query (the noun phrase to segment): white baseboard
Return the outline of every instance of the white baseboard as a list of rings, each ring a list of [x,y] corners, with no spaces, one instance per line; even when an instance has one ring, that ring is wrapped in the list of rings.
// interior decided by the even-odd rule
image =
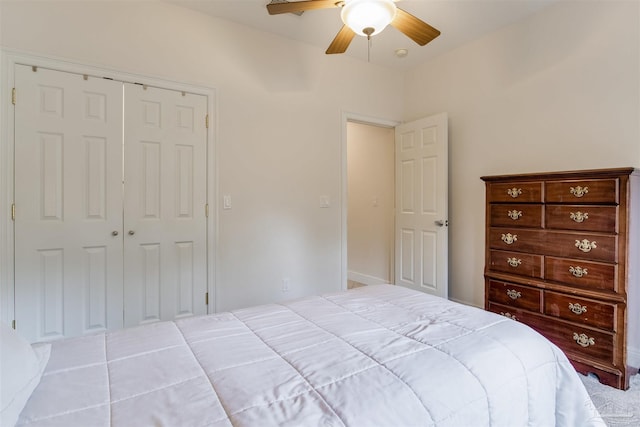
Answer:
[[[391,283],[387,280],[368,275],[359,273],[352,271],[348,271],[348,280],[350,280],[367,285],[373,285],[388,284]]]

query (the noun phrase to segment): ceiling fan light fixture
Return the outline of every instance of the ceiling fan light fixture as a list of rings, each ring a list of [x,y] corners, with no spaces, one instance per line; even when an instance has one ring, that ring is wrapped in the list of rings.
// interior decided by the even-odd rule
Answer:
[[[344,24],[351,28],[356,34],[368,37],[380,33],[388,25],[392,22],[395,17],[397,8],[393,0],[347,0],[344,5],[341,12],[341,17]]]

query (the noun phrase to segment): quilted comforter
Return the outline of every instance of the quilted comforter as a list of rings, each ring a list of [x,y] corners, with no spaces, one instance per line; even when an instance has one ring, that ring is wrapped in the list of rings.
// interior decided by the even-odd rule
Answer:
[[[518,322],[474,308],[395,286],[383,285],[212,315],[146,325],[125,330],[53,342],[49,363],[40,383],[21,414],[18,425],[37,426],[416,426],[577,426],[604,425],[579,378],[561,351],[541,336]]]

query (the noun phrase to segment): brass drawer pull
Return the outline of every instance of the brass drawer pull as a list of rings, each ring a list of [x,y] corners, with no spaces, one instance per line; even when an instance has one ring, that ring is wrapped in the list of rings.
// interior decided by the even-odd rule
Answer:
[[[507,292],[508,297],[512,299],[513,300],[517,300],[515,299],[521,298],[522,295],[521,292],[515,290],[507,289],[506,294]]]
[[[573,276],[577,278],[581,278],[584,276],[588,275],[588,271],[587,268],[583,268],[579,266],[574,267],[570,265],[569,270],[569,271]]]
[[[517,235],[513,235],[510,233],[506,233],[508,234],[502,234],[501,239],[502,241],[508,245],[510,245],[517,241]]]
[[[522,217],[522,211],[514,210],[512,210],[507,212],[508,217],[515,221]]]
[[[575,240],[575,247],[576,247],[581,251],[587,253],[591,251],[593,249],[597,248],[596,243],[595,241],[590,241],[586,239],[582,239],[584,240]]]
[[[509,266],[516,268],[520,265],[522,264],[522,260],[514,257],[510,257],[506,259]]]
[[[510,313],[506,312],[500,312],[501,315],[513,320],[517,321],[518,320],[516,316]]]
[[[586,304],[585,307],[578,303],[572,304],[574,303],[569,303],[569,308],[574,314],[579,315],[580,315],[586,312],[587,310]]]
[[[583,197],[584,195],[588,193],[588,187],[585,187],[577,186],[575,187],[570,187],[570,188],[569,192],[576,197],[579,198]]]
[[[573,338],[576,342],[579,345],[586,348],[592,345],[595,345],[595,341],[594,338],[590,337],[583,333],[581,334],[574,332],[573,334]]]
[[[516,187],[507,190],[508,195],[512,197],[512,198],[516,198],[523,193],[521,188],[514,188]]]
[[[581,223],[588,219],[589,218],[589,214],[585,212],[585,214],[579,211],[575,213],[573,212],[570,213],[570,219],[577,223]]]

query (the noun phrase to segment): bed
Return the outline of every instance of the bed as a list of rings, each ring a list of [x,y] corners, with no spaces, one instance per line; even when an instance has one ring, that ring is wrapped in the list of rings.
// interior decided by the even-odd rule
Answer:
[[[211,315],[145,325],[139,327],[32,346],[35,354],[50,354],[44,370],[19,417],[17,426],[367,426],[579,426],[604,425],[574,369],[560,350],[527,326],[501,316],[397,286],[381,285]]]

